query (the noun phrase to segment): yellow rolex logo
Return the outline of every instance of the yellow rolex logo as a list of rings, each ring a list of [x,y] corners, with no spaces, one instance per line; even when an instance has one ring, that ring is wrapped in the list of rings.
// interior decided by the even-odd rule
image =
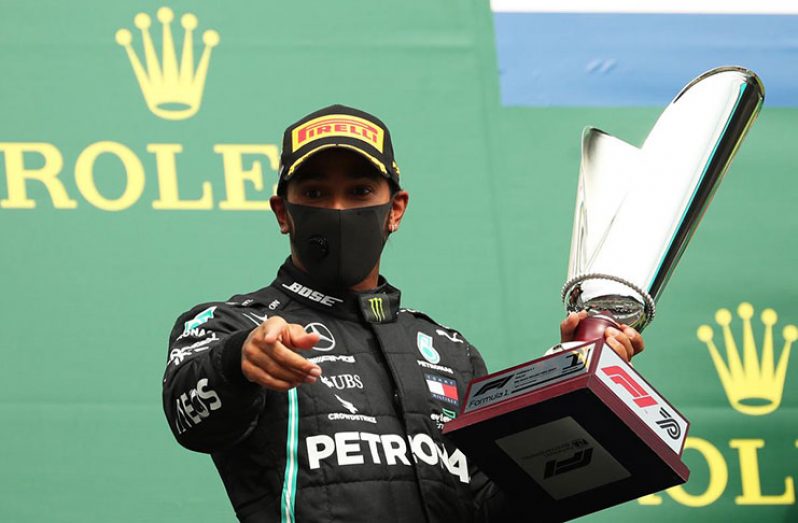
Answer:
[[[383,298],[379,297],[373,297],[368,300],[373,314],[378,322],[385,321],[386,317],[384,310],[383,302]]]
[[[798,327],[789,324],[782,329],[784,344],[777,363],[775,363],[773,329],[778,320],[776,312],[769,308],[763,310],[760,316],[764,329],[761,360],[758,353],[750,319],[755,315],[753,305],[744,302],[739,305],[737,312],[742,321],[742,341],[743,353],[741,358],[738,346],[731,329],[732,315],[728,309],[723,308],[716,311],[715,320],[721,328],[726,351],[726,360],[723,359],[713,339],[714,331],[709,325],[701,325],[697,331],[697,336],[700,341],[706,343],[728,399],[732,407],[739,412],[750,415],[763,415],[774,411],[780,406],[792,342],[798,339]]]
[[[162,25],[162,52],[160,60],[150,34],[151,17],[144,13],[138,13],[134,19],[134,24],[141,32],[146,69],[131,46],[132,36],[128,29],[119,29],[116,33],[116,42],[125,48],[135,75],[150,111],[158,117],[169,120],[184,120],[196,114],[200,107],[211,55],[211,49],[219,43],[219,34],[213,30],[206,30],[203,34],[204,48],[198,64],[195,70],[193,47],[193,32],[198,23],[195,14],[185,13],[181,18],[181,24],[184,30],[182,53],[179,65],[171,28],[174,12],[169,7],[161,7],[157,12],[157,17]]]

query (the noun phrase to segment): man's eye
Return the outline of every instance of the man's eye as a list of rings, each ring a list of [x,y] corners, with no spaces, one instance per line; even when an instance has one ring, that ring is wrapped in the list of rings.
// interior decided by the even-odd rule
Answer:
[[[352,189],[352,193],[355,195],[360,196],[365,196],[370,194],[373,193],[373,189],[369,186],[357,186]]]
[[[320,189],[316,189],[310,188],[312,189],[305,189],[303,192],[304,196],[308,198],[314,199],[319,198],[322,196],[322,192]]]

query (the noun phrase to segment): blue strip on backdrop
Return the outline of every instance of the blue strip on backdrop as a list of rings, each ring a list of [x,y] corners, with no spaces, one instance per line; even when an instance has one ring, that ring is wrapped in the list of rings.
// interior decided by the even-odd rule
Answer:
[[[767,106],[798,107],[798,16],[788,15],[532,13],[494,13],[502,103],[507,106],[664,106],[689,81],[702,72],[721,65],[741,65],[758,72],[766,87]]]

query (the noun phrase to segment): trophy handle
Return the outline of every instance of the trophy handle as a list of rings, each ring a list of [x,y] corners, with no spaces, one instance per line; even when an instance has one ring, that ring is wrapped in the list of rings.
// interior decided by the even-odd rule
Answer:
[[[621,330],[621,327],[608,311],[602,311],[601,313],[587,317],[579,323],[575,332],[573,341],[591,341],[599,338],[603,339],[605,330],[610,327]]]

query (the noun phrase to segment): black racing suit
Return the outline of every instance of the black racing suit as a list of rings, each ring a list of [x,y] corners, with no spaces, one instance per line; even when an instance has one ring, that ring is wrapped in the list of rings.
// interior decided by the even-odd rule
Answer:
[[[239,519],[246,522],[447,522],[508,521],[503,494],[440,433],[442,425],[457,415],[468,381],[487,372],[480,354],[456,331],[440,326],[421,313],[399,308],[401,292],[383,281],[375,291],[332,296],[314,290],[306,275],[288,261],[284,264],[272,285],[251,293],[232,297],[229,301],[200,304],[182,315],[171,332],[169,357],[163,385],[163,401],[167,420],[179,443],[189,449],[211,454]],[[314,384],[304,384],[285,393],[263,389],[245,379],[240,368],[242,345],[250,331],[273,314],[321,334],[315,349],[301,353],[322,367],[322,377]]]

